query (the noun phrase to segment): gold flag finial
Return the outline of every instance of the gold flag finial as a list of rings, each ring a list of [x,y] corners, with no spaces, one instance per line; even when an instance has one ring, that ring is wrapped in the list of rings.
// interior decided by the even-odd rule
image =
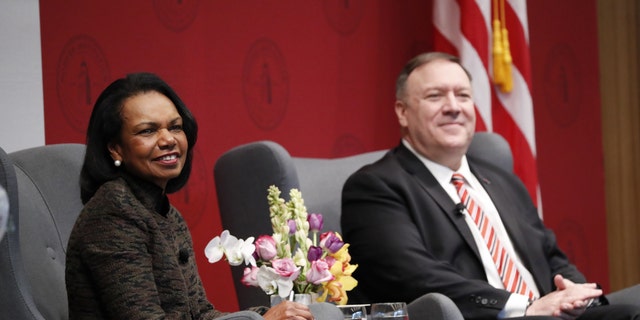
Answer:
[[[501,33],[502,47],[502,57],[501,61],[503,66],[502,69],[504,78],[500,84],[500,88],[502,92],[511,92],[513,88],[512,67],[512,57],[510,51],[510,46],[509,42],[508,33],[506,26],[505,5],[504,0],[500,0],[501,4],[501,22],[502,28],[498,30],[493,31],[496,32]],[[496,63],[495,59],[493,63]]]
[[[493,43],[492,49],[493,65],[493,80],[494,84],[500,86],[504,81],[504,70],[502,60],[503,53],[501,25],[499,10],[498,0],[493,0]]]

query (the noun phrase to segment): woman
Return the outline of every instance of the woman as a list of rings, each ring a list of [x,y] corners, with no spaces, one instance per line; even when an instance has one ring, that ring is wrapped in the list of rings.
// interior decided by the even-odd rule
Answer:
[[[178,96],[165,82],[155,75],[147,73],[136,73],[115,81],[102,92],[94,106],[87,131],[86,153],[81,174],[81,195],[84,207],[73,229],[68,246],[66,266],[66,283],[68,295],[70,319],[164,319],[261,318],[257,313],[248,311],[228,315],[216,310],[207,300],[197,269],[191,238],[186,224],[178,211],[170,204],[166,195],[177,191],[185,185],[190,174],[194,147],[197,136],[197,125],[195,119]],[[314,319],[307,306],[287,301],[270,309],[258,308],[254,310],[264,312],[264,319]]]

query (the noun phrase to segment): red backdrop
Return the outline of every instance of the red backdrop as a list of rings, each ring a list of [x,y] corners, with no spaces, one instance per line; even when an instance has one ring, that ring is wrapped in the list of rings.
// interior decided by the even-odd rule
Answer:
[[[222,231],[212,174],[215,161],[225,151],[239,144],[264,139],[278,141],[295,156],[333,157],[392,147],[398,142],[399,132],[393,109],[395,77],[407,59],[432,47],[431,1],[420,0],[210,1],[205,0],[91,1],[40,1],[46,143],[82,142],[91,108],[98,94],[108,83],[130,72],[147,71],[157,73],[174,87],[198,119],[200,126],[193,177],[185,189],[171,197],[185,217],[193,234],[199,268],[210,300],[219,308],[226,311],[237,310],[237,304],[228,266],[224,263],[207,264],[203,252],[206,242]],[[599,282],[608,288],[607,247],[605,233],[603,172],[597,64],[596,1],[570,0],[565,1],[537,0],[528,3],[539,177],[545,222],[556,231],[559,241],[590,280]]]

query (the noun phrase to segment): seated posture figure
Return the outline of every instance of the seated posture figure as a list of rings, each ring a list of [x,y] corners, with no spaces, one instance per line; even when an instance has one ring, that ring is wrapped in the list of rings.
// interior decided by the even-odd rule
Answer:
[[[456,57],[442,53],[424,53],[406,63],[397,81],[395,109],[402,132],[402,141],[380,160],[359,170],[348,179],[343,189],[341,225],[345,241],[350,243],[352,262],[358,264],[359,290],[372,302],[389,300],[410,302],[430,292],[438,292],[452,298],[466,319],[496,319],[527,316],[558,317],[565,319],[635,319],[639,313],[637,305],[608,305],[596,283],[589,283],[558,247],[552,232],[544,226],[528,193],[521,181],[512,174],[492,164],[465,155],[474,135],[476,119],[470,76]]]
[[[228,314],[215,309],[207,299],[197,269],[191,236],[182,215],[169,203],[167,194],[177,191],[185,185],[189,176],[197,134],[196,120],[179,97],[163,80],[150,73],[136,73],[115,81],[104,90],[96,101],[88,126],[86,141],[87,148],[81,175],[81,196],[84,207],[75,224],[68,244],[66,274],[70,319],[211,319],[215,318],[244,319],[263,319],[258,313],[250,311]],[[264,314],[264,319],[314,319],[310,307],[287,301],[269,309],[263,307],[254,309]],[[334,305],[317,304],[316,316],[326,318],[331,310],[339,317],[340,313]]]

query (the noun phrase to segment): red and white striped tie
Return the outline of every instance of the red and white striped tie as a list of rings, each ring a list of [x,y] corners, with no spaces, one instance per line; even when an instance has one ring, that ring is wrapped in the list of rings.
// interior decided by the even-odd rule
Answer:
[[[496,234],[495,230],[485,213],[482,209],[471,196],[465,186],[464,177],[458,173],[454,173],[451,180],[455,187],[462,202],[465,206],[470,216],[477,226],[483,239],[487,245],[496,267],[506,289],[511,292],[527,296],[531,300],[535,297],[522,277],[516,266],[514,261],[502,245]]]

